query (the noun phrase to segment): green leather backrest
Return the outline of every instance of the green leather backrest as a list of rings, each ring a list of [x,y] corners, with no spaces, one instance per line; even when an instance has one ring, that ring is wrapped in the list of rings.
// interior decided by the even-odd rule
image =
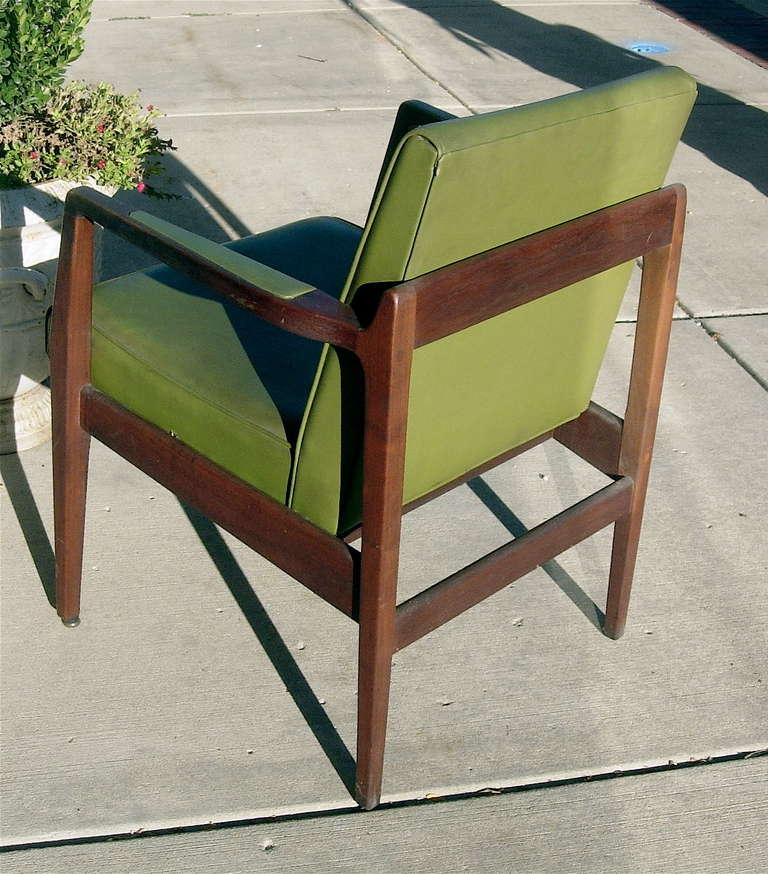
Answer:
[[[401,281],[660,187],[696,95],[694,80],[681,70],[667,67],[554,99],[479,116],[447,120],[414,129],[403,137],[382,177],[343,297],[359,306],[358,290],[370,283]],[[409,410],[404,501],[410,501],[505,451],[579,415],[588,405],[606,346],[632,267],[628,263],[417,350],[414,357]],[[328,348],[323,355],[299,440],[290,501],[295,510],[328,530],[345,530],[360,521],[361,388],[353,361]]]

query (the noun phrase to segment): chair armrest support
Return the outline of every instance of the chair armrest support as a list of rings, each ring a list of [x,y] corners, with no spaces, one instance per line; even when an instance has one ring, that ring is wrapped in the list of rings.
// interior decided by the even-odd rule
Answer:
[[[219,294],[264,320],[284,330],[321,342],[326,342],[354,351],[357,347],[361,327],[352,309],[326,293],[263,266],[254,268],[260,279],[272,285],[271,289],[254,282],[213,260],[199,248],[190,248],[191,239],[183,242],[184,233],[180,228],[178,234],[170,235],[169,228],[159,229],[168,223],[152,222],[153,228],[141,214],[134,216],[119,208],[108,198],[86,187],[71,191],[66,200],[65,221],[78,216],[99,224],[189,277],[206,285]]]
[[[415,342],[418,347],[442,338],[645,254],[671,245],[678,210],[685,206],[685,187],[676,184],[631,199],[466,259],[396,286],[391,293],[416,299],[416,323]]]

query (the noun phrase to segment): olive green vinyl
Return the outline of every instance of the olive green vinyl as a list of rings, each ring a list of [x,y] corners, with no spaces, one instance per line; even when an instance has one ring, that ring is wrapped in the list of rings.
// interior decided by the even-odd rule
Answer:
[[[662,68],[605,86],[483,116],[442,121],[413,130],[402,139],[381,182],[342,298],[352,301],[366,284],[403,280],[660,187],[695,97],[695,81],[677,68]],[[624,265],[417,350],[413,362],[406,450],[405,501],[415,499],[504,451],[579,415],[587,407],[632,265]],[[352,364],[327,348],[321,362],[299,436],[290,499],[292,508],[328,530],[347,529],[360,521],[360,417],[349,409],[359,404],[359,379]]]
[[[294,299],[313,290],[312,286],[242,254],[231,248],[217,243],[143,211],[133,211],[130,216],[135,220],[204,257],[212,263],[229,271],[282,299]]]
[[[293,458],[292,448],[321,353],[321,345],[276,328],[168,267],[160,266],[97,284],[94,290],[92,338],[92,384],[126,407],[281,502],[285,502]],[[312,218],[221,246],[145,213],[134,213],[133,218],[278,296],[295,297],[318,285],[337,295],[342,291],[361,229],[337,219]],[[298,275],[298,279],[286,274],[288,267]]]
[[[357,303],[368,283],[397,282],[660,186],[695,93],[692,81],[683,72],[668,68],[600,88],[486,116],[444,120],[409,131],[391,152],[364,230],[337,219],[310,219],[220,246],[141,213],[139,220],[279,295],[291,298],[314,286]],[[363,383],[355,358],[268,325],[169,268],[159,267],[98,285],[94,294],[92,382],[130,409],[329,531],[347,528],[359,521]],[[505,450],[578,415],[587,405],[630,268],[626,265],[417,350],[412,374],[405,481],[406,501],[415,498]],[[430,117],[430,108],[419,104],[410,112]]]
[[[99,285],[94,296],[94,325],[92,333],[92,383],[134,412],[213,460],[220,462],[243,479],[258,482],[261,489],[283,500],[291,462],[291,453],[278,412],[243,349],[231,341],[231,325],[219,301],[186,294],[180,307],[177,295],[167,293],[168,286],[146,272]],[[137,314],[142,312],[151,319],[149,331]],[[199,326],[205,325],[206,342],[200,342]]]

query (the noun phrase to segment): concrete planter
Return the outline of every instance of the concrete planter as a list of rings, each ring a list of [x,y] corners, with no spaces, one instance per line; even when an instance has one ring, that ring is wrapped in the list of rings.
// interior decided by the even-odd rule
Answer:
[[[45,346],[46,319],[50,310],[58,259],[64,200],[68,191],[83,183],[56,180],[15,189],[0,190],[0,455],[34,447],[50,438],[50,392],[45,382],[49,375],[49,364]],[[92,185],[110,196],[114,191]]]

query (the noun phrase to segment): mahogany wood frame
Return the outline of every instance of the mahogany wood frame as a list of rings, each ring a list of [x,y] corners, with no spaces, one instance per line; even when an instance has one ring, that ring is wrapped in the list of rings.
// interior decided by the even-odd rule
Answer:
[[[392,654],[601,528],[615,522],[604,633],[615,639],[623,632],[635,562],[670,331],[685,214],[685,188],[674,184],[386,289],[371,320],[363,325],[354,310],[317,289],[292,300],[283,300],[233,274],[119,211],[108,199],[82,188],[67,198],[52,331],[53,438],[57,611],[66,625],[78,623],[89,438],[91,434],[359,623],[358,714],[356,797],[363,809],[376,806],[380,798]],[[336,538],[109,399],[90,384],[90,336],[94,222],[100,224],[271,323],[296,334],[347,349],[360,359],[365,379],[364,473],[361,551],[348,544],[361,530]],[[623,419],[593,403],[576,419],[469,472],[454,483],[403,507],[403,481],[410,371],[414,349],[641,255],[644,265],[627,408]],[[598,492],[403,603],[396,603],[402,513],[551,436],[615,480]]]

